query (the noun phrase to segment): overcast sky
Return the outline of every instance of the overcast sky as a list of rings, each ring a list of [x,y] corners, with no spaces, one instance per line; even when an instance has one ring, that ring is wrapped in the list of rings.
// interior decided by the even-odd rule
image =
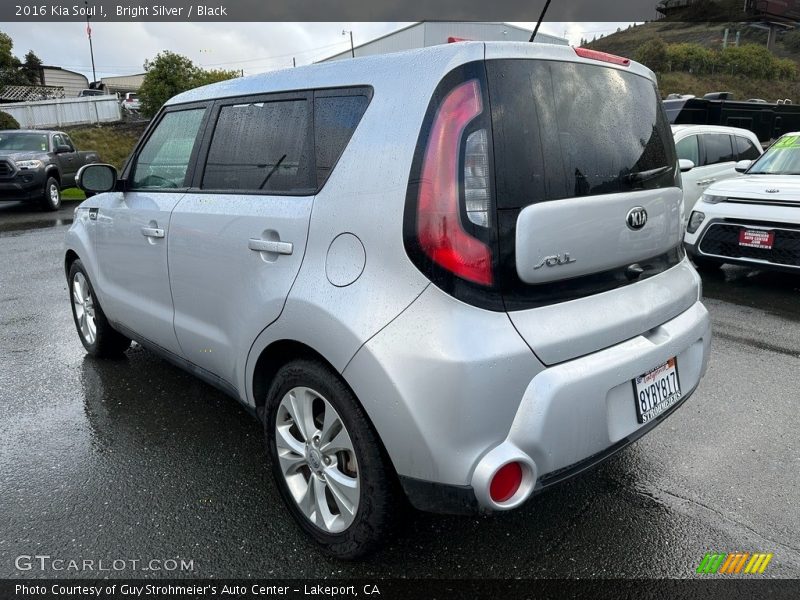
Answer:
[[[142,73],[144,61],[163,50],[170,50],[186,56],[199,65],[208,68],[243,69],[246,75],[292,66],[293,56],[299,65],[307,64],[349,48],[349,37],[342,35],[342,30],[353,30],[356,46],[410,23],[213,23],[93,22],[92,31],[97,77]],[[92,80],[91,63],[85,23],[27,23],[0,23],[0,30],[10,35],[14,43],[14,53],[21,59],[28,50],[33,50],[46,64],[80,72]],[[582,37],[590,39],[594,36],[615,31],[618,27],[627,27],[628,23],[553,23],[543,23],[539,31],[568,38],[576,46]],[[532,30],[534,23],[516,23]]]

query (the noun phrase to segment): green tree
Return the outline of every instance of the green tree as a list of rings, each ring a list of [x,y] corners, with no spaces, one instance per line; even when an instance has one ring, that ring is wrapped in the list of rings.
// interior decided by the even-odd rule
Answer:
[[[19,129],[20,127],[19,123],[9,114],[5,112],[0,111],[0,130],[9,129]]]
[[[6,34],[0,31],[0,87],[7,85],[18,85],[25,82],[25,79],[20,72],[21,62],[12,54],[13,46],[13,40]]]
[[[24,75],[31,85],[40,85],[44,82],[41,81],[41,74],[42,60],[30,49],[25,56],[21,67]]]
[[[167,100],[179,93],[204,85],[233,78],[238,76],[238,72],[221,70],[205,70],[195,65],[189,58],[170,51],[164,51],[157,54],[155,58],[144,62],[144,68],[146,72],[143,83],[138,92],[141,103],[141,111],[144,116],[152,117]]]
[[[655,37],[636,48],[634,55],[634,59],[638,62],[642,63],[656,73],[664,72],[667,68],[667,44],[659,37]]]

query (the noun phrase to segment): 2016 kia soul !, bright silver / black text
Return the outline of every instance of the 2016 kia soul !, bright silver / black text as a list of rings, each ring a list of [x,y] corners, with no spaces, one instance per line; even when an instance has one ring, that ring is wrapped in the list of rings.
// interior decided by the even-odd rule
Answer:
[[[333,555],[352,558],[369,550],[384,537],[404,496],[418,509],[455,513],[502,510],[518,507],[535,493],[606,458],[659,423],[694,392],[706,368],[710,338],[709,317],[701,301],[700,280],[682,250],[682,192],[674,145],[651,71],[625,59],[585,50],[538,44],[464,42],[416,51],[310,66],[228,81],[183,93],[169,101],[157,115],[119,176],[109,165],[84,166],[79,178],[84,190],[99,193],[80,205],[66,239],[65,265],[74,317],[82,344],[94,357],[120,354],[134,340],[237,398],[262,420],[277,487],[299,525]]]

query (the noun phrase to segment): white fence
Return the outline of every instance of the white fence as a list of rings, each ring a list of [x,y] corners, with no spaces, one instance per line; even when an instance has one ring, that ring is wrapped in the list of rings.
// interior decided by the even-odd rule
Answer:
[[[99,96],[52,100],[26,102],[7,104],[0,104],[0,111],[7,112],[19,122],[21,128],[57,128],[73,125],[105,123],[120,121],[122,117],[119,102],[115,95]]]

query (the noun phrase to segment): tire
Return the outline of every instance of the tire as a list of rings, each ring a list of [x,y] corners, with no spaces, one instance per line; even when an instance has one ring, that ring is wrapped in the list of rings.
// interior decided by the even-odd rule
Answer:
[[[277,372],[267,395],[265,433],[273,476],[284,502],[301,529],[319,544],[324,552],[339,559],[354,559],[374,551],[390,535],[402,509],[401,494],[395,473],[377,436],[354,395],[336,373],[318,361],[304,359],[288,363]],[[297,422],[308,423],[308,427],[298,428]],[[315,501],[321,495],[322,503]]]
[[[59,182],[56,178],[49,176],[46,181],[41,200],[41,205],[44,211],[57,211],[61,206],[61,194]]]
[[[96,296],[90,281],[80,259],[76,259],[69,268],[68,285],[72,310],[73,318],[79,337],[88,354],[95,357],[120,357],[129,347],[132,341],[118,332],[110,325],[97,301]]]
[[[724,263],[716,260],[703,258],[704,257],[692,257],[692,260],[698,270],[703,271],[709,272],[718,271],[722,267]]]

